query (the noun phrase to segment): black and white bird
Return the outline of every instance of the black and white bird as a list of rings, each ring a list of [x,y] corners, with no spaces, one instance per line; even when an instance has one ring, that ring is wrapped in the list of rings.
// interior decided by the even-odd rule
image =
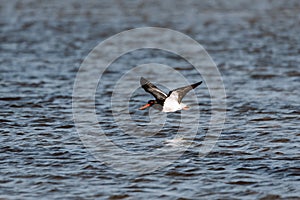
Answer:
[[[178,88],[173,90],[168,93],[168,95],[158,88],[153,84],[145,78],[141,77],[140,79],[140,83],[143,89],[147,92],[151,94],[155,97],[155,100],[152,100],[148,101],[148,103],[138,109],[143,110],[154,105],[161,105],[162,107],[162,112],[174,112],[180,110],[188,110],[189,108],[188,106],[182,103],[181,102],[184,96],[191,90],[195,88],[200,85],[203,82],[201,81],[194,84],[183,87]]]

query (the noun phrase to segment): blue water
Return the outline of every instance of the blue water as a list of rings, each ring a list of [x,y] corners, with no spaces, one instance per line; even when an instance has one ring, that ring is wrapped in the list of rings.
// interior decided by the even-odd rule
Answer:
[[[299,143],[300,85],[300,57],[299,19],[300,5],[297,1],[263,1],[226,3],[222,1],[163,1],[112,1],[56,1],[42,2],[30,0],[26,1],[3,1],[0,6],[1,42],[0,67],[0,134],[0,199],[203,199],[299,199],[300,169]],[[209,127],[207,123],[212,115],[210,98],[206,82],[194,91],[198,101],[194,102],[192,93],[184,101],[191,106],[190,111],[165,115],[152,110],[143,112],[136,109],[152,98],[140,88],[136,89],[129,101],[130,122],[123,118],[122,112],[118,115],[123,127],[131,129],[133,123],[141,135],[129,135],[122,132],[114,120],[109,101],[115,82],[131,68],[144,63],[155,62],[172,66],[192,82],[204,79],[185,60],[175,55],[154,50],[144,50],[125,55],[114,62],[103,78],[96,91],[95,107],[100,126],[106,130],[105,135],[120,148],[145,154],[166,146],[168,150],[179,149],[191,145],[177,158],[162,168],[142,173],[122,170],[122,166],[112,167],[109,160],[100,160],[86,145],[75,127],[72,106],[72,92],[77,71],[86,56],[100,42],[121,31],[143,26],[155,26],[173,29],[186,34],[201,43],[218,66],[226,89],[227,114],[223,130],[214,147],[205,157],[199,157],[199,150]],[[173,133],[178,132],[182,115],[189,115],[200,109],[199,130],[195,136],[186,135],[182,138],[174,138]],[[144,72],[145,76],[155,82],[179,87],[186,84],[181,82],[170,83],[150,72]],[[154,135],[143,130],[153,130],[167,118],[164,129]],[[100,149],[107,158],[115,158],[108,147]],[[117,155],[120,163],[131,163],[129,157]],[[132,88],[139,84],[139,77],[130,81]],[[193,121],[186,121],[185,128],[194,125]],[[157,160],[145,160],[156,167]],[[125,102],[117,101],[116,105],[122,107]]]

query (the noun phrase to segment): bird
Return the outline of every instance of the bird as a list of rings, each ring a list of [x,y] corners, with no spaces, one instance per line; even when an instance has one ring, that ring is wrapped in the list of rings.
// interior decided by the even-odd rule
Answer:
[[[195,83],[194,84],[182,87],[172,90],[168,93],[168,95],[161,90],[159,88],[143,77],[141,77],[140,80],[141,87],[147,92],[151,94],[155,97],[155,100],[149,100],[148,103],[143,106],[139,108],[139,110],[143,110],[154,105],[158,105],[159,106],[161,111],[164,112],[174,112],[180,110],[188,110],[189,108],[188,106],[182,103],[181,102],[184,96],[191,90],[195,88],[200,85],[202,81]]]

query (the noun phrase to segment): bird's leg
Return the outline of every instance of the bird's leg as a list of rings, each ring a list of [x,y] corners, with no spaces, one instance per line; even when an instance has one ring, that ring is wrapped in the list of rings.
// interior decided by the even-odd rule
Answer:
[[[189,110],[189,106],[185,106],[181,109],[185,110]]]

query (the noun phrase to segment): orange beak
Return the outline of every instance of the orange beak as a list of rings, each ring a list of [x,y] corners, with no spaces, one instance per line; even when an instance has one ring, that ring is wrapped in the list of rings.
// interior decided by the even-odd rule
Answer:
[[[138,109],[141,110],[147,109],[145,108],[152,106],[148,103],[143,106]]]

